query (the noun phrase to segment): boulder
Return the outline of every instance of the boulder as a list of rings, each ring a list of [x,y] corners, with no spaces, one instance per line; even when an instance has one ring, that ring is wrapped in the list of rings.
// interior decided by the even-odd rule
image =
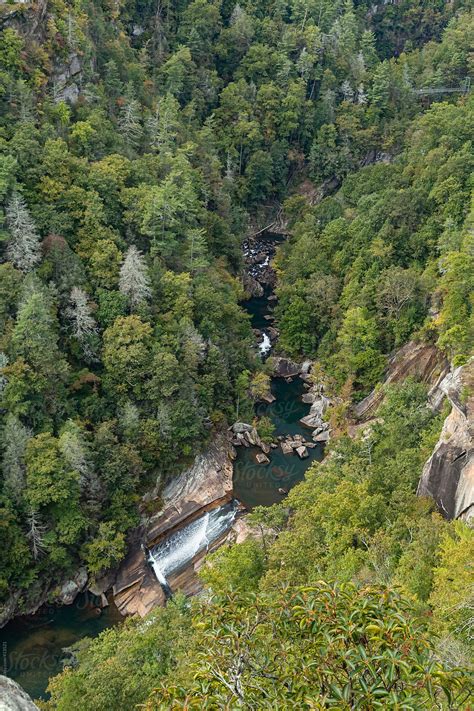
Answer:
[[[276,397],[270,392],[268,393],[267,393],[261,397],[261,401],[265,402],[265,403],[269,404],[273,403],[276,399]]]
[[[283,454],[287,455],[288,454],[292,454],[293,452],[293,447],[286,441],[281,441],[280,444]]]
[[[296,448],[296,452],[301,459],[307,458],[309,455],[307,448],[303,445],[300,446]]]
[[[261,441],[257,431],[254,427],[249,431],[245,431],[245,436],[249,443],[253,446],[261,446]]]
[[[57,598],[58,602],[64,605],[69,605],[73,603],[78,594],[84,590],[86,586],[88,577],[86,570],[82,568],[78,570],[73,578],[64,582],[59,591]]]
[[[288,358],[273,356],[267,360],[270,366],[274,377],[280,377],[285,378],[298,376],[300,369],[300,365]]]
[[[0,711],[38,711],[38,707],[34,703],[30,697],[14,680],[0,674]]]
[[[330,435],[329,430],[324,430],[318,433],[314,434],[313,435],[313,441],[319,443],[324,443],[329,441],[330,437]]]
[[[256,460],[258,464],[265,465],[269,463],[270,463],[270,459],[263,453],[258,453],[256,456]]]
[[[264,289],[260,282],[247,272],[244,272],[242,279],[243,288],[244,288],[245,295],[249,298],[255,297],[260,298],[264,295]]]
[[[231,431],[238,435],[238,434],[242,434],[246,432],[250,432],[253,428],[253,426],[249,424],[241,422],[236,422],[230,427]]]
[[[317,394],[312,404],[308,415],[300,419],[301,424],[310,428],[315,429],[321,426],[323,422],[323,416],[330,402],[329,399],[322,394]]]

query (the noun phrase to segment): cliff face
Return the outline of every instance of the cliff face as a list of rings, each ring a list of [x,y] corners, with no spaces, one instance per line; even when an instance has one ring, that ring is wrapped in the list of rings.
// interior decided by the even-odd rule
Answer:
[[[469,364],[454,371],[446,376],[432,395],[435,399],[439,399],[439,392],[447,397],[452,407],[450,414],[446,419],[438,442],[431,456],[425,464],[418,488],[419,495],[432,497],[443,515],[448,519],[459,518],[466,520],[474,517],[474,457],[473,436],[474,422],[473,418],[474,406],[473,384],[474,380],[474,359]]]
[[[450,370],[448,361],[434,345],[410,341],[394,353],[388,363],[384,385],[394,384],[402,381],[409,377],[413,377],[418,381],[426,383],[435,389]],[[354,413],[357,420],[362,423],[373,417],[376,410],[383,400],[384,394],[383,387],[374,390],[363,400],[355,406]]]

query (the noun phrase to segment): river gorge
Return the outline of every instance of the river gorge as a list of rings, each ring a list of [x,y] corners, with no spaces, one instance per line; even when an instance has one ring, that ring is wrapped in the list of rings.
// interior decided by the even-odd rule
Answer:
[[[120,612],[145,612],[181,587],[191,594],[198,591],[192,565],[201,564],[205,555],[226,540],[237,520],[246,511],[257,505],[269,505],[282,500],[291,487],[302,480],[309,465],[323,456],[323,443],[311,442],[311,431],[299,421],[310,412],[309,400],[303,403],[302,398],[309,387],[296,371],[287,375],[275,372],[271,380],[271,391],[266,402],[256,403],[256,416],[268,416],[274,426],[274,442],[268,448],[268,462],[260,465],[255,457],[260,450],[245,440],[236,448],[228,442],[228,437],[218,442],[210,458],[197,458],[194,466],[169,487],[169,507],[162,512],[150,523],[141,543],[136,545],[125,565],[119,571],[113,590],[116,595],[118,609],[113,595],[109,595],[108,604],[104,607],[104,596],[98,597],[88,592],[79,595],[71,605],[42,607],[35,615],[15,618],[2,629],[3,673],[18,681],[33,698],[44,698],[49,677],[61,671],[64,659],[69,659],[67,649],[86,636],[93,637],[122,619]],[[243,306],[250,315],[256,338],[256,346],[262,359],[268,359],[277,339],[277,332],[273,325],[274,286],[275,277],[271,264],[277,246],[285,237],[279,234],[263,233],[256,238],[246,240],[244,244],[245,273],[244,284],[250,292]],[[220,480],[219,498],[200,496],[200,476],[205,479],[210,462]],[[284,453],[282,443],[285,437],[296,444],[307,443],[303,457],[290,450]],[[142,607],[130,607],[130,600],[133,596],[147,599]],[[176,516],[176,499],[181,502],[181,509]],[[229,464],[221,464],[222,449],[225,456]]]

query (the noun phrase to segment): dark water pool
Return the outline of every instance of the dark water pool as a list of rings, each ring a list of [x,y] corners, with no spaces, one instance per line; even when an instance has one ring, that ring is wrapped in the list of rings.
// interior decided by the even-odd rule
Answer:
[[[68,656],[61,650],[76,643],[80,638],[96,636],[105,629],[119,622],[122,618],[117,608],[112,604],[100,611],[97,607],[93,596],[84,594],[79,596],[72,605],[59,607],[46,607],[34,615],[16,618],[0,630],[1,672],[17,681],[34,699],[47,699],[46,690],[49,678],[63,670],[62,660]]]
[[[308,449],[309,457],[301,460],[297,454],[284,455],[280,446],[269,453],[270,463],[265,466],[257,464],[255,459],[256,449],[239,447],[234,467],[234,496],[249,509],[259,505],[269,505],[281,501],[285,496],[277,490],[283,489],[287,491],[297,483],[303,480],[306,471],[312,462],[323,458],[323,447],[318,443],[314,449]],[[310,406],[301,402],[301,396],[304,391],[303,381],[297,377],[293,382],[289,383],[282,379],[272,381],[272,391],[276,398],[275,402],[269,405],[261,405],[257,407],[257,414],[269,416],[275,426],[275,435],[300,434],[311,442],[311,430],[299,424],[299,419],[308,414]]]

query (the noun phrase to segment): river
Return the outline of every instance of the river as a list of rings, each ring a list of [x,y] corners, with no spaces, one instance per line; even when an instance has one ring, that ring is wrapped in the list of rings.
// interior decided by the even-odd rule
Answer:
[[[102,631],[123,619],[113,603],[101,611],[92,596],[80,595],[72,606],[42,608],[36,615],[15,618],[0,631],[0,641],[2,653],[2,667],[0,671],[16,680],[33,698],[47,698],[46,689],[49,677],[62,671],[62,662],[67,655],[62,651],[86,636],[95,637]],[[300,459],[296,454],[284,455],[280,447],[269,452],[270,463],[264,466],[256,463],[255,448],[239,447],[234,466],[234,495],[248,510],[258,505],[269,505],[281,501],[289,489],[304,478],[305,472],[312,461],[323,459],[323,447],[319,444],[308,450],[308,458]],[[310,431],[299,423],[300,418],[308,414],[310,406],[300,401],[304,390],[304,381],[297,377],[290,382],[280,378],[273,378],[271,388],[276,400],[270,404],[259,403],[256,408],[256,414],[269,416],[275,427],[275,436],[299,434],[310,439]],[[233,511],[225,509],[212,517],[194,522],[192,531],[181,531],[179,540],[185,542],[186,551],[171,550],[169,541],[154,552],[160,568],[160,575],[176,568],[190,551],[202,550],[221,528],[223,521],[228,519],[230,525],[233,519]],[[271,351],[272,342],[266,330],[270,324],[272,290],[270,283],[264,283],[263,295],[251,298],[242,304],[250,314],[253,328],[258,329],[261,355],[265,359]],[[261,236],[253,245],[253,251],[266,250],[272,255],[277,244],[284,238],[280,235]],[[265,272],[268,276],[270,268],[268,255],[262,261],[251,266],[251,272],[257,280]]]

